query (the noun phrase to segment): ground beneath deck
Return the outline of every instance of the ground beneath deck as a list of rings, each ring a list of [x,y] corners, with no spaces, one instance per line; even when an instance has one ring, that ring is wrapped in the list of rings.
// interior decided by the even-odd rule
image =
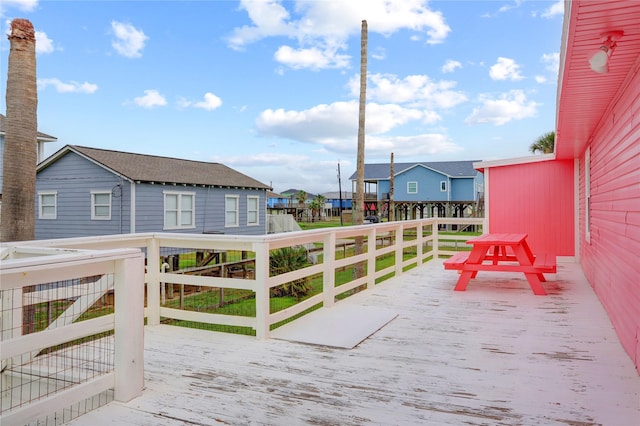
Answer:
[[[522,274],[480,272],[465,292],[453,292],[457,275],[455,271],[444,271],[441,262],[429,262],[348,302],[398,312],[398,316],[351,350],[275,339],[259,341],[254,338],[166,326],[145,328],[145,389],[142,396],[127,403],[114,402],[69,423],[75,425],[368,425],[593,425],[638,426],[640,422],[640,378],[627,354],[623,351],[609,320],[577,264],[559,264],[557,274],[548,274],[547,296],[534,296]]]

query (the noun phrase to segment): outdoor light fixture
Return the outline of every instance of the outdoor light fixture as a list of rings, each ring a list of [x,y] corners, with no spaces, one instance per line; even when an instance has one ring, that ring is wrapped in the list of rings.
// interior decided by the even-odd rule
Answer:
[[[598,73],[608,73],[608,61],[617,45],[617,41],[622,37],[623,33],[622,31],[609,31],[601,34],[601,45],[597,51],[592,55],[589,61],[592,70]]]

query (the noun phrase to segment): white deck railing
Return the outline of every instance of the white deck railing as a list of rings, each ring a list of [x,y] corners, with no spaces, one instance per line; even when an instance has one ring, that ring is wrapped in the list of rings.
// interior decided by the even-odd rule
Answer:
[[[23,242],[17,250],[6,244],[0,247],[8,258],[14,249],[13,260],[4,260],[0,266],[3,305],[2,326],[3,393],[9,382],[6,378],[14,358],[28,354],[35,355],[42,349],[102,331],[115,329],[115,359],[113,371],[58,394],[0,411],[2,423],[7,419],[20,421],[58,409],[76,398],[86,398],[89,393],[108,387],[115,388],[115,399],[130,400],[141,388],[142,332],[143,286],[146,282],[146,325],[153,326],[166,319],[254,329],[257,338],[269,338],[271,330],[279,324],[320,305],[329,308],[355,291],[365,291],[386,277],[395,276],[438,256],[452,254],[468,237],[464,235],[441,235],[438,227],[453,225],[482,225],[483,219],[455,219],[433,218],[428,219],[323,229],[259,236],[206,235],[162,233],[152,233]],[[232,315],[172,307],[163,304],[162,290],[166,283],[208,289],[240,290],[250,294],[255,304],[253,313]],[[223,276],[202,276],[167,270],[160,260],[168,253],[184,254],[198,252],[243,252],[243,263],[250,263],[253,273],[242,278]],[[22,335],[22,305],[53,300],[62,297],[72,300],[77,309],[70,319],[53,321],[48,330]],[[272,308],[271,289],[304,278],[322,280],[322,289],[288,307],[277,310]],[[301,269],[275,274],[270,269],[270,256],[274,249],[303,246],[312,251],[317,261]],[[75,323],[83,307],[88,307],[110,289],[115,288],[115,313]],[[39,298],[22,291],[24,287],[98,275],[102,277],[83,284],[66,284],[64,297],[46,286],[41,286]],[[362,265],[351,278],[336,282],[336,275],[345,269],[356,269],[356,265]],[[66,249],[64,254],[47,255],[45,248]],[[4,306],[10,295],[14,309],[5,311]],[[146,253],[146,276],[142,264]],[[358,255],[355,248],[359,243],[362,248]],[[388,266],[379,266],[384,257]],[[5,324],[10,324],[11,333],[5,330]],[[15,259],[19,253],[26,258]]]
[[[140,394],[143,386],[143,352],[144,254],[138,249],[124,249],[97,251],[42,248],[23,246],[4,246],[1,251],[0,282],[1,314],[0,318],[2,370],[0,420],[2,424],[27,424],[40,416],[58,412],[86,398],[113,389],[115,400],[128,401]],[[108,292],[113,293],[118,310],[77,321],[87,309]],[[57,316],[44,327],[37,317],[36,306],[50,306],[56,305]],[[110,344],[96,345],[92,336],[99,336],[111,333]]]

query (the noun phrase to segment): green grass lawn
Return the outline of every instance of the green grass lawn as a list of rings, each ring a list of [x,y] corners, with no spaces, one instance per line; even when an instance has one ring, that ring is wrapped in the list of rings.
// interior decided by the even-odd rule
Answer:
[[[342,226],[339,218],[329,218],[331,219],[321,221],[311,222],[298,222],[298,223],[302,230],[308,230],[333,227],[338,227]],[[344,226],[350,226],[353,225],[349,222],[344,222]]]

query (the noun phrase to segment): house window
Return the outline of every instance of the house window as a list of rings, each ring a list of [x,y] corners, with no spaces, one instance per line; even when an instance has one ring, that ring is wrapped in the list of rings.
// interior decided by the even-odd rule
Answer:
[[[413,182],[407,182],[407,193],[412,194],[414,194],[418,192],[418,183],[415,181],[411,181]]]
[[[91,191],[91,220],[111,220],[111,191]]]
[[[173,192],[164,191],[164,229],[180,229],[195,228],[195,193]]]
[[[51,191],[49,192],[38,192],[39,204],[39,212],[38,219],[57,219],[57,191]]]
[[[590,148],[589,146],[585,152],[584,168],[585,172],[585,238],[586,242],[590,242]]]
[[[226,195],[225,198],[225,227],[235,227],[239,226],[239,195]]]
[[[442,192],[446,192],[447,190],[447,181],[440,181],[440,191]]]
[[[252,226],[259,225],[259,202],[260,198],[256,196],[247,196],[247,225]]]

